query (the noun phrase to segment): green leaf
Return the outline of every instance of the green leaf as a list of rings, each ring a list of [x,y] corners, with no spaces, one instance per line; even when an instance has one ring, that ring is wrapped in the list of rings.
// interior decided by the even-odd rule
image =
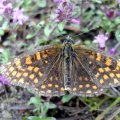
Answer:
[[[0,17],[0,22],[4,21],[3,20],[3,17],[1,15]]]
[[[45,23],[45,21],[41,21],[37,24],[36,29],[39,30],[43,27],[44,27]]]
[[[114,21],[116,25],[119,25],[120,23],[120,17],[117,17]]]
[[[84,43],[86,45],[90,45],[91,43],[91,41],[89,40],[85,40]]]
[[[48,38],[50,34],[52,30],[51,30],[49,25],[47,25],[44,30],[44,33]]]
[[[4,30],[0,28],[0,36],[4,35]]]
[[[0,36],[4,35],[4,30],[6,30],[7,29],[9,25],[8,26],[8,21],[7,20],[3,22],[2,21],[2,26],[0,28]]]
[[[8,26],[8,21],[7,20],[3,22],[5,23],[2,24],[2,29],[5,30],[7,29],[9,25]]]
[[[0,56],[2,59],[2,63],[7,63],[10,57],[10,54],[8,49],[7,49],[3,51],[1,56]]]
[[[65,24],[66,23],[62,22],[58,24],[58,29],[61,31],[63,31]]]
[[[118,42],[119,41],[120,43],[120,29],[119,29],[115,31],[115,36]]]
[[[102,4],[102,0],[93,0],[91,1],[97,3]]]
[[[31,116],[27,118],[30,120],[56,120],[56,118],[50,117],[43,118],[34,116]]]
[[[40,97],[36,96],[37,97],[31,97],[30,102],[29,100],[28,105],[33,104],[36,106],[40,106],[41,101]]]
[[[38,0],[36,1],[38,5],[38,6],[42,8],[46,7],[46,0]]]
[[[23,0],[25,1],[20,1],[23,2],[22,6],[27,9],[32,7],[31,6],[32,1],[30,0]]]
[[[56,108],[56,105],[52,103],[46,102],[45,103],[41,105],[41,116],[46,116],[46,114],[50,108],[51,109]]]
[[[32,33],[28,34],[27,33],[26,39],[30,39],[34,37],[35,35],[35,33],[31,34]]]
[[[52,103],[47,102],[47,103],[44,104],[46,105],[48,109],[52,109],[56,108],[56,105]]]
[[[104,29],[109,33],[112,31],[113,31],[114,27],[115,27],[115,23],[111,21],[106,17],[103,17],[103,21],[102,21],[101,25],[103,28]]]
[[[62,102],[65,103],[70,101],[73,96],[71,95],[64,95],[62,98]]]

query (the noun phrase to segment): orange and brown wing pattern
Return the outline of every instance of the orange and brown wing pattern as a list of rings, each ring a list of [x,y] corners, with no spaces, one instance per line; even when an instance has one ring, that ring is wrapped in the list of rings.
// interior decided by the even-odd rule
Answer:
[[[61,55],[60,53],[58,57],[57,55],[57,59],[54,60],[51,65],[48,69],[48,71],[46,73],[47,75],[43,77],[43,81],[42,84],[38,84],[34,87],[36,88],[36,93],[38,93],[45,96],[58,96],[63,95],[65,94],[64,81],[64,76],[63,78],[64,74],[63,69],[64,69],[63,66],[63,59],[64,59]]]
[[[8,63],[0,67],[3,76],[10,80],[12,84],[18,85],[23,87],[32,88],[35,92],[36,94],[40,94],[46,96],[56,96],[65,94],[65,91],[67,90],[72,94],[80,96],[92,96],[97,95],[95,96],[102,94],[105,90],[111,86],[116,86],[120,85],[120,61],[118,61],[109,56],[107,56],[102,53],[98,52],[94,50],[87,49],[80,46],[74,46],[72,51],[71,47],[61,45],[57,46],[53,46],[49,45],[51,46],[45,46],[38,49],[34,50],[34,52],[29,52],[13,59]],[[71,87],[69,90],[65,88],[65,84],[64,84],[66,75],[71,77]],[[67,56],[70,61],[65,63],[66,58]],[[67,67],[71,69],[66,69],[65,65],[70,65]],[[72,75],[68,75],[68,73],[70,74]],[[66,73],[63,72],[66,71]]]
[[[24,87],[30,87],[36,89],[35,87],[38,85],[41,85],[45,78],[46,80],[47,76],[47,72],[49,72],[49,70],[47,69],[51,68],[51,63],[52,65],[53,61],[56,61],[56,57],[57,59],[61,48],[61,46],[46,46],[44,47],[43,47],[34,51],[35,52],[29,52],[25,54],[20,56],[13,59],[8,63],[4,65],[1,66],[1,71],[3,76],[7,78],[12,84],[17,85]],[[50,86],[49,82],[48,85]],[[47,86],[46,83],[45,85]],[[52,82],[54,82],[53,80]],[[54,87],[53,85],[52,87]]]
[[[76,48],[76,53],[81,63],[84,67],[88,73],[91,77],[92,78],[91,81],[95,83],[98,86],[104,88],[109,88],[111,86],[116,86],[120,85],[120,61],[113,58],[109,56],[107,56],[103,53],[93,50],[86,49],[82,48]]]
[[[108,89],[103,89],[102,87],[98,86],[93,82],[93,78],[91,76],[81,63],[79,58],[76,57],[73,62],[73,79],[74,77],[73,82],[73,86],[71,90],[71,94],[78,95],[76,96],[90,97],[97,96],[101,94],[107,90]]]

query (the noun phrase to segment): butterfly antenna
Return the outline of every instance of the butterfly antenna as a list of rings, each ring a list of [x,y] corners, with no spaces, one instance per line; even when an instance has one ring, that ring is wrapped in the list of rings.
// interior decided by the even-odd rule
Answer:
[[[97,26],[97,27],[91,29],[85,32],[82,32],[76,35],[72,36],[72,35],[68,37],[72,38],[70,37],[74,38],[83,34],[87,33],[92,30],[94,30],[100,27],[101,26]]]

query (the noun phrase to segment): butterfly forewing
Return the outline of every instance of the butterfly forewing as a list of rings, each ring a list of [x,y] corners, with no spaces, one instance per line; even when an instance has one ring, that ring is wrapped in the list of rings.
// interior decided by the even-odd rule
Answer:
[[[76,53],[79,58],[79,59],[84,67],[87,71],[89,75],[90,75],[92,79],[90,80],[93,82],[98,86],[104,88],[109,88],[111,86],[116,86],[120,85],[120,61],[115,59],[116,58],[113,58],[104,54],[104,53],[97,51],[78,47],[76,47]]]
[[[5,65],[2,65],[1,68],[2,74],[11,81],[12,84],[18,85],[24,87],[29,87],[36,88],[34,87],[38,84],[42,84],[43,80],[43,76],[45,77],[46,73],[47,75],[46,71],[48,71],[48,68],[54,60],[59,53],[61,48],[61,46],[45,46],[47,47],[43,47],[39,49],[38,49],[31,53],[32,52],[29,52],[25,54],[15,58]]]

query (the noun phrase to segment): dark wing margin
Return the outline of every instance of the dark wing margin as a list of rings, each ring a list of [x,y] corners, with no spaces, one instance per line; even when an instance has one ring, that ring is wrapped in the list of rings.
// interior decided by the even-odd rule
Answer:
[[[75,51],[80,60],[82,64],[86,69],[89,75],[93,78],[92,82],[93,82],[98,86],[104,88],[109,88],[111,86],[116,87],[114,86],[119,86],[120,84],[120,60],[115,60],[117,59],[110,57],[112,56],[109,56],[102,52],[88,49],[80,47],[76,46],[78,47],[75,47]]]
[[[55,60],[60,53],[60,50],[62,46],[61,45],[59,46],[45,46],[38,48],[33,52],[29,52],[21,55],[12,59],[11,61],[6,64],[5,64],[0,67],[1,73],[3,76],[9,80],[10,80],[11,84],[19,86],[26,88],[30,88],[37,89],[35,88],[38,84],[42,84],[43,80],[43,75],[45,78],[46,72],[50,67],[52,62],[55,61]]]

